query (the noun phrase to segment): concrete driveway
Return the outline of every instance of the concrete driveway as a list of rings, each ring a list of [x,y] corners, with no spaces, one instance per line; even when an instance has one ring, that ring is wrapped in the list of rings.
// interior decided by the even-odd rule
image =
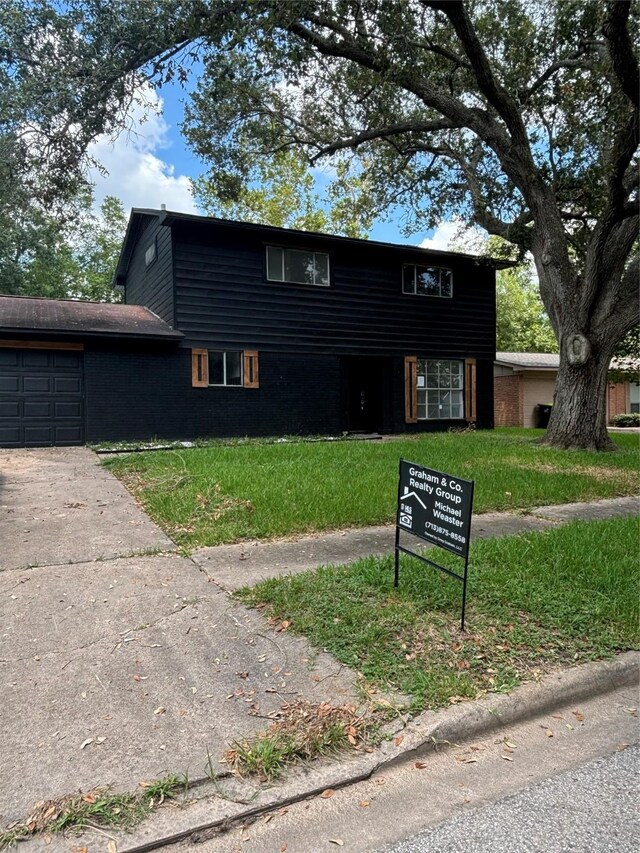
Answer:
[[[123,485],[98,463],[96,454],[85,447],[17,450],[0,450],[0,570],[70,562],[74,563],[174,548],[174,544],[137,506]]]
[[[0,729],[3,747],[0,780],[0,826],[27,815],[36,801],[108,783],[121,790],[134,790],[140,781],[170,773],[188,773],[191,779],[206,775],[208,749],[214,770],[221,770],[221,754],[232,740],[268,726],[268,715],[296,697],[339,705],[355,700],[354,675],[328,656],[311,650],[305,640],[276,632],[256,613],[237,604],[195,563],[176,554],[173,543],[145,516],[128,493],[87,448],[0,452]]]

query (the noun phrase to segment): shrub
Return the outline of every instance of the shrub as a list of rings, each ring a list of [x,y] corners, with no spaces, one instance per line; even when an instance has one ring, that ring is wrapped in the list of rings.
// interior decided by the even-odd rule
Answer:
[[[619,427],[640,427],[640,413],[635,413],[616,414],[611,420],[612,425]]]

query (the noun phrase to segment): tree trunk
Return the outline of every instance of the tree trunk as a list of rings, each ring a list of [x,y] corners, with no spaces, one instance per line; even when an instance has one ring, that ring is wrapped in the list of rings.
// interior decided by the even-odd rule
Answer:
[[[571,339],[561,347],[560,364],[554,396],[554,406],[543,443],[554,447],[604,451],[615,450],[616,446],[609,437],[607,429],[606,396],[608,380],[608,371],[611,355],[609,351],[589,353],[581,364],[581,355],[571,352]],[[587,343],[585,337],[573,336]],[[573,342],[578,349],[580,342]]]

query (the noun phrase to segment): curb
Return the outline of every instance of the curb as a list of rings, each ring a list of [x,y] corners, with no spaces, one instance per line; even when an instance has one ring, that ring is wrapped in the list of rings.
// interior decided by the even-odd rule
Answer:
[[[131,834],[113,833],[119,853],[147,853],[160,847],[188,839],[195,843],[205,841],[244,821],[250,821],[269,812],[318,795],[327,788],[338,789],[367,779],[374,773],[426,755],[439,746],[462,743],[518,723],[522,723],[568,706],[630,686],[638,686],[640,679],[640,653],[631,650],[612,660],[589,663],[544,676],[540,682],[525,683],[509,694],[493,694],[478,700],[435,711],[423,712],[402,729],[403,737],[401,746],[389,740],[373,753],[349,758],[341,763],[333,762],[296,770],[277,790],[264,788],[248,803],[235,802],[222,788],[227,780],[221,779],[217,791],[209,782],[210,796],[200,788],[200,797],[180,809],[169,807],[157,813]],[[58,845],[54,842],[49,849],[54,853]],[[32,849],[28,842],[23,849]]]

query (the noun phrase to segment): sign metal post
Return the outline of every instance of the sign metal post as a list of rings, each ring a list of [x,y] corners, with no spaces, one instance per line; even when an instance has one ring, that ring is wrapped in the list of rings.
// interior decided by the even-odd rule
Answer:
[[[399,587],[399,556],[401,551],[433,567],[462,582],[461,630],[464,631],[467,590],[469,546],[474,487],[474,481],[466,480],[400,459],[399,464],[398,493],[395,540],[394,586]],[[399,544],[401,529],[436,546],[444,549],[464,559],[464,574],[459,574]]]

